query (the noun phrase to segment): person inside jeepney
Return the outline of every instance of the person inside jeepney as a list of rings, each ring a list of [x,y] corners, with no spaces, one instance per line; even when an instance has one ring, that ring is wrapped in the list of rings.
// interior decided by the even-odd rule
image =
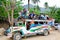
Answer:
[[[31,14],[29,14],[29,19],[34,19],[35,15],[36,16],[33,10]]]
[[[35,22],[35,26],[41,26],[42,24],[38,22]]]
[[[29,23],[28,21],[26,25],[28,31],[30,28],[30,22]]]
[[[46,22],[45,21],[43,25],[47,26],[49,24]]]
[[[30,29],[34,27],[41,26],[42,24],[38,22],[34,22],[33,19],[30,23]]]
[[[36,26],[35,25],[35,24],[33,20],[30,22],[30,29]]]

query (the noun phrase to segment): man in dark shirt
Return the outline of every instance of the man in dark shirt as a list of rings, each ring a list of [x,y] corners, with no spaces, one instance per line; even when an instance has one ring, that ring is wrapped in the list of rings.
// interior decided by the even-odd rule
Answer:
[[[29,15],[29,19],[33,19],[35,15],[36,14],[32,11],[31,15],[30,13]]]

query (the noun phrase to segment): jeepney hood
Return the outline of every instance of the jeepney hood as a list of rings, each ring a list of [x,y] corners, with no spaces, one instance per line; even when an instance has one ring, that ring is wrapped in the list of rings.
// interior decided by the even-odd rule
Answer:
[[[10,28],[12,32],[17,31],[19,31],[23,29],[23,27],[18,27],[20,26],[16,27],[10,27]]]

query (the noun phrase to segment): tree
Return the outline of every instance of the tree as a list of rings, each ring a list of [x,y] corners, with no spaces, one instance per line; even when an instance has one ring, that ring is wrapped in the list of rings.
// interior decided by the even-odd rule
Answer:
[[[38,2],[40,2],[40,0],[32,0],[32,1],[35,5],[37,2],[37,10],[39,6],[38,7]]]
[[[48,8],[48,4],[49,3],[45,2],[45,8]]]
[[[0,5],[1,5],[3,6],[0,6],[1,8],[0,7],[1,11],[0,9],[1,16],[5,16],[4,17],[6,16],[6,19],[8,17],[9,22],[12,23],[13,26],[13,17],[15,16],[15,12],[17,15],[18,13],[22,8],[20,4],[21,4],[21,1],[11,0],[0,0]],[[21,8],[21,9],[20,10],[20,8]],[[3,11],[3,12],[2,13],[2,11]]]
[[[60,21],[60,8],[55,8],[55,6],[53,7],[49,7],[50,11],[48,14],[50,14],[48,15],[56,20],[54,21],[59,23]]]
[[[32,3],[37,3],[37,9],[38,7],[38,2],[40,2],[40,0],[31,0],[34,2]],[[30,9],[29,4],[30,4],[30,0],[28,0],[28,11]]]
[[[0,1],[2,5],[1,8],[2,6],[4,10],[1,10],[6,13],[4,13],[5,15],[7,12],[8,16],[9,23],[10,21],[10,17],[9,13],[10,9],[10,1],[6,0],[2,0]],[[4,14],[2,13],[1,11],[2,14]],[[6,16],[7,16],[7,15],[6,15]]]
[[[56,22],[60,23],[60,8],[57,8],[57,10],[54,16],[54,17],[56,20]]]
[[[49,7],[50,10],[49,15],[54,18],[55,17],[54,14],[55,16],[57,12],[57,8],[55,8],[55,6],[53,7]]]
[[[30,8],[30,6],[29,8],[30,0],[28,0],[28,12]]]

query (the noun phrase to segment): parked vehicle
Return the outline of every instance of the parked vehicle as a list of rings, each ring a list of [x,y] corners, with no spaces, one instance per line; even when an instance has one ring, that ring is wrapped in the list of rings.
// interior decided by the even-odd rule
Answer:
[[[56,30],[59,30],[60,32],[60,24],[59,23],[55,23],[55,26],[54,26]]]
[[[58,23],[56,23],[54,25],[56,31],[58,28]]]
[[[7,32],[5,32],[7,36],[12,37],[13,37],[13,40],[20,40],[22,37],[27,36],[35,35],[40,34],[44,34],[42,35],[47,36],[50,32],[51,27],[50,26],[45,24],[45,22],[49,21],[47,20],[25,20],[25,23],[21,22],[17,22],[16,26],[12,27],[10,27],[10,28],[5,31]],[[31,24],[33,24],[32,28],[31,25]],[[31,28],[30,29],[30,27],[31,27]],[[9,35],[10,34],[12,35]]]

